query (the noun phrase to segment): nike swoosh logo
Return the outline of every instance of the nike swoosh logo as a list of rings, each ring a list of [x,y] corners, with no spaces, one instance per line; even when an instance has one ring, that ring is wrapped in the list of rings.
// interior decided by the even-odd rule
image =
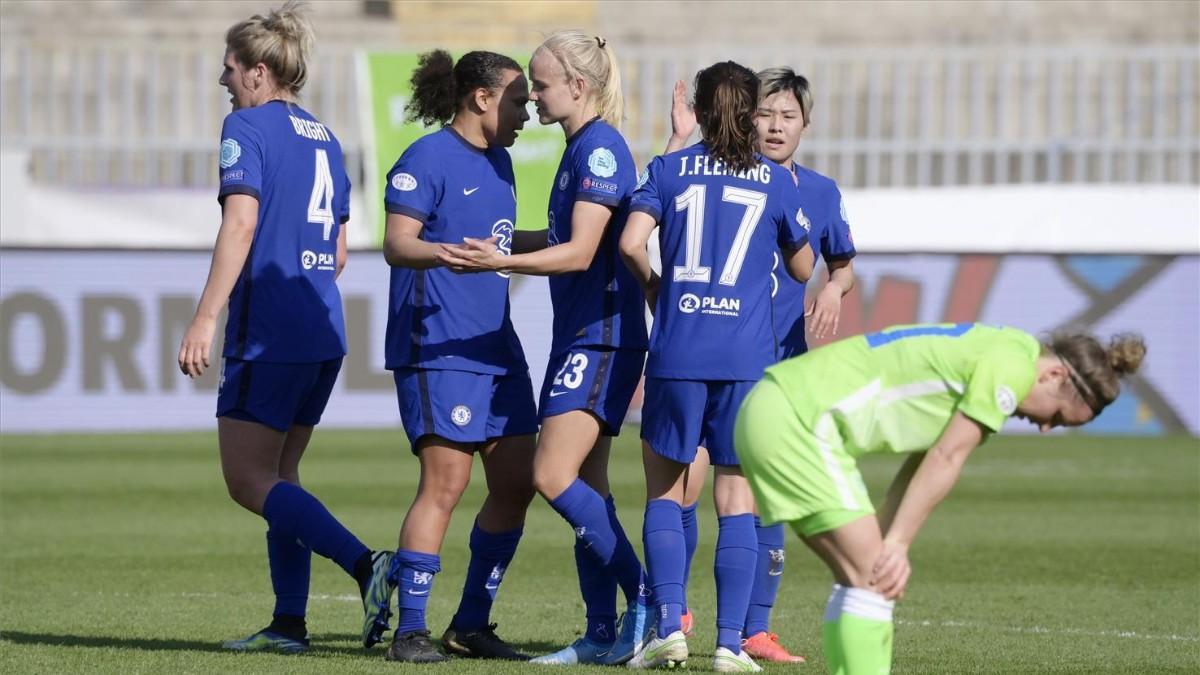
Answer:
[[[476,187],[475,188],[469,189],[464,188],[463,191],[464,196],[468,196],[472,194],[480,188]]]
[[[499,586],[497,585],[486,585],[484,586],[485,590],[492,591],[498,590]]]
[[[420,592],[416,592],[411,589],[407,589],[408,594],[416,596],[424,596],[429,594],[428,590]]]
[[[569,393],[570,392],[564,391],[552,391],[549,393],[549,397],[551,398]]]
[[[783,573],[781,569],[780,571],[769,570],[768,573],[769,576],[782,576]]]

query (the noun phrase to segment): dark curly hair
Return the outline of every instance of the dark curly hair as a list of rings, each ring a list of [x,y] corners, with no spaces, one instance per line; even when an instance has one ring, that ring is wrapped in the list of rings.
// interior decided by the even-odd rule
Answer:
[[[448,52],[438,49],[421,55],[411,78],[412,98],[405,108],[408,121],[419,120],[426,126],[448,123],[457,111],[463,100],[478,88],[496,89],[500,86],[503,71],[523,72],[519,64],[510,57],[487,51],[473,51],[464,55],[455,63]]]

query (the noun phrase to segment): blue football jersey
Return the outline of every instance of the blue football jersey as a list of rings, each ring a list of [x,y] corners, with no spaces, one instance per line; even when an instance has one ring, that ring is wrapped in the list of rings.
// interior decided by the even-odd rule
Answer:
[[[736,175],[709,154],[704,142],[652,160],[633,198],[632,209],[650,214],[659,223],[662,281],[657,303],[646,372],[648,377],[700,380],[759,380],[765,367],[778,360],[778,342],[772,325],[771,276],[773,255],[782,248],[797,249],[808,243],[808,226],[792,176],[786,169],[764,158],[751,170]]]
[[[820,231],[811,241],[815,252],[828,263],[851,259],[856,255],[842,196],[835,180],[794,163],[792,164],[805,214],[814,225],[813,233]],[[781,345],[781,360],[807,352],[805,333],[805,284],[795,281],[782,267],[781,257],[775,260],[773,295],[775,303],[775,326]]]
[[[341,146],[331,131],[298,105],[273,101],[233,112],[224,119],[219,160],[219,202],[233,194],[247,194],[258,199],[258,218],[249,255],[230,296],[224,357],[282,363],[309,363],[333,359],[347,354],[341,296],[335,283],[337,242],[340,228],[349,218],[350,182],[345,170]]]
[[[510,319],[509,274],[489,272],[459,275],[443,267],[421,270],[393,266],[391,272],[385,360],[387,368],[412,367],[453,370],[490,374],[506,374],[528,370],[523,351]],[[498,248],[509,254],[516,217],[515,180],[510,157],[504,148],[476,149],[448,126],[418,139],[404,152],[388,174],[385,201],[386,211],[411,217],[425,224],[420,235],[424,241],[461,244],[464,237],[484,239],[496,237]]]
[[[558,169],[549,202],[548,219],[548,243],[552,246],[569,240],[572,232],[571,215],[577,201],[589,201],[610,207],[613,213],[590,267],[584,271],[550,276],[548,280],[554,313],[551,355],[558,355],[573,347],[598,346],[646,350],[647,342],[643,292],[620,258],[618,243],[628,215],[629,204],[636,182],[634,161],[626,142],[616,129],[598,118],[586,124],[569,139]]]

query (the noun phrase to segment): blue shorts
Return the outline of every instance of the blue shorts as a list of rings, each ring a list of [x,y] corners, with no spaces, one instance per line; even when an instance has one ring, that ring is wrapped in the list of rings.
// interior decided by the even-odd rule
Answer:
[[[341,357],[316,363],[273,363],[224,358],[219,386],[216,416],[255,422],[286,433],[293,425],[314,426],[318,424],[329,399],[342,364]]]
[[[734,447],[734,429],[737,413],[743,400],[756,383],[751,381],[712,381],[678,380],[646,377],[642,417],[642,437],[659,456],[684,464],[690,464],[695,458],[697,446],[703,444],[709,452],[711,464],[721,466],[740,466]]]
[[[413,452],[417,453],[417,442],[421,437],[433,434],[458,443],[481,443],[497,437],[534,434],[539,430],[531,382],[527,372],[505,375],[495,375],[461,371],[413,368],[400,368],[393,371],[401,418]]]
[[[612,436],[618,435],[641,376],[645,361],[645,352],[641,350],[578,347],[570,349],[550,359],[540,397],[539,420],[577,410],[591,411],[602,423],[601,435]]]

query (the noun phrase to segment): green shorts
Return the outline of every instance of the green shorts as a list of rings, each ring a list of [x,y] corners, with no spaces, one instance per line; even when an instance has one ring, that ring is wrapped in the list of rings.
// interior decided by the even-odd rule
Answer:
[[[755,497],[758,511],[764,523],[787,522],[802,536],[810,536],[834,529],[875,512],[854,458],[846,452],[832,416],[828,414],[817,415],[815,424],[808,423],[787,398],[782,388],[768,375],[753,388],[742,403],[735,426],[735,445],[737,454]]]

